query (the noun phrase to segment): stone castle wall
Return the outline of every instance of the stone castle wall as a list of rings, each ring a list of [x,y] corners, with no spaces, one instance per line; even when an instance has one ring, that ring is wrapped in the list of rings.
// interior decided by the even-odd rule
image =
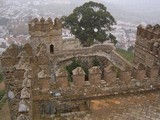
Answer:
[[[137,80],[138,81],[145,81],[145,79],[148,79],[153,80],[153,81],[158,79],[159,75],[159,68],[147,68],[142,64],[139,65],[138,68],[136,68],[134,67],[129,69],[123,70],[118,69],[110,64],[110,65],[106,67],[102,70],[99,66],[93,66],[92,68],[88,69],[89,73],[88,72],[89,77],[87,81],[89,85],[90,84],[93,85],[97,85],[101,83],[101,81],[105,81],[109,85],[117,81],[118,80],[125,83],[126,84],[130,83],[133,79]],[[71,85],[75,85],[75,87],[82,87],[82,89],[85,85],[85,81],[86,81],[85,77],[85,73],[83,69],[79,67],[72,71],[73,75],[72,77],[73,79],[73,84],[67,80],[68,77],[67,72],[65,69],[61,68],[57,71],[56,78],[57,82],[60,86],[58,87],[62,87],[67,88],[71,87]],[[104,72],[103,75],[104,76],[102,79],[102,71]],[[62,80],[61,78],[63,78],[63,82]]]
[[[143,28],[138,28],[137,37],[137,43],[134,62],[138,64],[133,65],[129,63],[117,53],[112,45],[97,45],[86,48],[77,49],[64,51],[62,48],[61,29],[61,22],[56,18],[53,25],[52,19],[44,20],[43,17],[40,21],[37,19],[32,20],[29,26],[29,32],[31,36],[31,43],[27,43],[22,47],[15,45],[10,45],[6,51],[2,54],[1,63],[4,70],[5,79],[5,83],[7,91],[7,96],[9,103],[11,116],[11,120],[50,120],[54,119],[54,115],[68,112],[83,111],[89,110],[90,99],[94,99],[112,95],[123,94],[129,94],[135,92],[141,92],[159,89],[160,83],[159,65],[157,59],[159,60],[159,52],[157,52],[157,39],[149,47],[154,48],[149,50],[147,45],[142,45]],[[67,61],[74,57],[81,57],[83,62],[85,57],[91,58],[95,56],[105,62],[104,67],[91,65],[88,69],[88,79],[86,79],[86,74],[82,68],[80,67],[75,68],[72,72],[72,81],[68,80],[68,72],[64,69],[66,65],[65,61]],[[52,43],[55,48],[55,51],[51,51],[51,47]],[[55,69],[58,64],[64,64],[57,69]],[[145,57],[150,57],[146,61]],[[154,37],[157,38],[157,33]]]
[[[148,67],[152,67],[160,64],[160,26],[158,25],[153,26],[149,25],[146,27],[144,27],[140,25],[139,27],[138,25],[137,32],[137,39],[135,47],[135,53],[134,62],[135,64],[144,63],[144,64],[150,66]]]

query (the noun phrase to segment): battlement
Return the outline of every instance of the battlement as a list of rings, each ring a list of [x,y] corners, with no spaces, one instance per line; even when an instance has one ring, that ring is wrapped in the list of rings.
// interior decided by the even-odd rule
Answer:
[[[147,40],[156,39],[160,38],[160,25],[158,24],[154,25],[156,26],[148,25],[146,27],[142,25],[139,25],[137,28],[137,36],[141,36],[143,38],[147,38]]]
[[[155,80],[158,78],[159,74],[159,68],[157,67],[153,67],[151,68],[146,66],[142,64],[140,64],[136,67],[134,67],[131,69],[121,70],[112,65],[106,67],[102,70],[99,66],[94,66],[88,69],[88,79],[86,80],[85,76],[86,74],[82,68],[80,67],[75,68],[72,72],[72,76],[71,76],[73,81],[68,81],[69,75],[68,75],[66,70],[61,68],[57,70],[56,78],[58,87],[60,87],[64,89],[67,88],[72,87],[73,85],[78,89],[80,89],[86,86],[86,82],[90,85],[92,85],[97,86],[101,84],[101,81],[105,81],[108,85],[115,85],[117,80],[122,82],[126,84],[126,85],[132,81],[134,79],[140,81],[145,81],[145,79],[151,79]]]
[[[55,18],[54,21],[54,23],[51,18],[49,18],[46,20],[42,17],[40,20],[37,18],[32,19],[29,23],[29,32],[42,31],[49,31],[54,29],[58,29],[56,30],[61,29],[62,29],[62,23],[60,19],[59,18]]]
[[[160,63],[160,33],[160,25],[156,24],[158,25],[152,26],[153,25],[148,25],[145,27],[141,25],[140,24],[137,28],[137,38],[135,48],[135,52],[134,63],[136,64],[141,63],[145,63],[145,64],[150,66],[159,65]]]

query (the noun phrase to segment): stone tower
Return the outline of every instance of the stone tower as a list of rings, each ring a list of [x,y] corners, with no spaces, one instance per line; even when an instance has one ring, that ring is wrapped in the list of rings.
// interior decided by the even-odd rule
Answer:
[[[48,18],[46,21],[43,17],[39,20],[36,18],[34,18],[34,19],[30,21],[29,26],[30,41],[33,48],[33,52],[34,50],[36,53],[36,48],[38,47],[40,43],[44,43],[47,47],[47,52],[51,54],[57,53],[58,52],[62,50],[62,24],[60,20],[61,19],[55,18],[54,23],[51,18]]]

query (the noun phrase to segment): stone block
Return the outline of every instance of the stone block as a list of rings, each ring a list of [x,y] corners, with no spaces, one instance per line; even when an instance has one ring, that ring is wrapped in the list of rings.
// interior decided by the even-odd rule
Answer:
[[[158,77],[159,75],[160,77],[159,72],[159,68],[158,67],[154,67],[152,68],[148,68],[147,73],[148,77],[152,79],[157,79]]]
[[[142,79],[143,81],[146,76],[146,70],[135,70],[135,72],[133,73],[135,73],[133,77],[136,79],[141,81]]]
[[[117,73],[113,66],[110,66],[104,69],[104,79],[107,83],[111,84],[115,82],[117,77]]]
[[[73,75],[72,74],[73,81],[73,85],[74,83],[75,87],[83,87],[85,84],[85,74],[84,70],[80,67],[77,68],[72,71]]]
[[[131,71],[119,71],[119,78],[120,80],[126,82],[124,83],[129,83],[131,80]]]
[[[101,80],[101,77],[102,73],[99,67],[91,67],[93,68],[89,69],[89,82],[93,85],[95,85],[100,84]]]
[[[50,78],[40,78],[39,81],[39,86],[42,91],[48,91],[50,88]]]
[[[31,95],[30,96],[30,92],[29,89],[25,87],[25,89],[24,87],[21,91],[21,97],[19,98],[24,99],[29,99]]]
[[[29,112],[30,108],[29,110],[29,105],[28,104],[25,100],[21,100],[19,104],[18,112],[23,113]]]
[[[73,75],[72,77],[73,79],[73,83],[75,87],[83,87],[85,84],[85,75]]]
[[[68,79],[67,75],[68,77],[67,71],[63,69],[59,69],[56,73],[56,76],[57,84],[59,87],[66,88],[68,87]]]

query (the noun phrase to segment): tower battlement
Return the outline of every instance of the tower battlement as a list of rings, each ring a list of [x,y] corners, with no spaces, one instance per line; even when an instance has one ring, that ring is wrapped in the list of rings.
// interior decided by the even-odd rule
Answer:
[[[160,38],[160,25],[158,24],[154,25],[156,26],[148,25],[146,27],[142,25],[139,25],[137,28],[137,36],[141,36],[143,38],[147,38],[147,40],[156,39]]]
[[[46,20],[42,17],[40,20],[37,18],[32,19],[29,24],[29,32],[44,31],[44,32],[56,29],[59,30],[57,29],[62,29],[62,23],[60,19],[59,18],[55,18],[54,21],[54,23],[51,18],[49,18]]]
[[[62,23],[60,19],[59,18],[55,18],[53,21],[51,18],[46,19],[46,20],[42,17],[41,19],[35,18],[30,21],[28,26],[29,26],[30,41],[32,46],[35,51],[36,49],[40,43],[45,43],[43,44],[47,45],[47,49],[48,53],[54,53],[56,51],[60,51],[62,48],[62,36],[61,38],[62,32]]]

